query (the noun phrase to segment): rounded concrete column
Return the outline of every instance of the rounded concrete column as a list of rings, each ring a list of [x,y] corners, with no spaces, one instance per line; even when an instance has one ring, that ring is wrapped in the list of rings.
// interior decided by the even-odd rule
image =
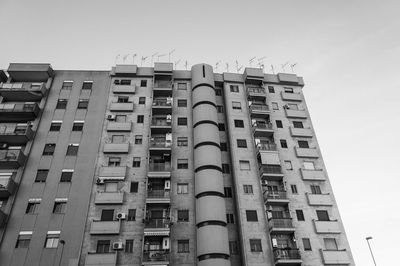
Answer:
[[[215,88],[214,87],[214,76],[212,67],[205,64],[199,64],[193,66],[191,70],[192,78],[193,129],[195,184],[196,208],[197,244],[197,251],[198,265],[230,266],[229,255],[228,232],[226,226],[226,213],[224,196],[220,144],[217,115]]]

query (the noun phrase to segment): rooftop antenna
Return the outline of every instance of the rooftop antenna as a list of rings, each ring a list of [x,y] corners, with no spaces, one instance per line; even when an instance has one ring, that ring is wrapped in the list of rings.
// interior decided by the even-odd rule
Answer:
[[[169,61],[167,62],[171,62],[171,56],[175,51],[175,49],[171,50],[168,54],[169,58]]]
[[[226,63],[226,72],[229,72],[229,65],[230,64]]]
[[[132,63],[134,64],[135,57],[138,55],[136,53],[132,55]]]
[[[143,66],[143,62],[145,62],[145,60],[149,57],[147,56],[142,56],[141,59],[141,66]]]
[[[257,58],[256,57],[252,57],[254,58],[249,59],[249,64],[251,68],[252,66],[253,61]]]
[[[175,69],[176,69],[178,64],[180,63],[181,59],[180,59],[176,61],[175,62]]]
[[[153,65],[154,59],[155,56],[158,55],[158,52],[154,53],[151,57],[151,67]]]
[[[258,59],[258,64],[259,68],[264,68],[264,59],[267,57],[265,56]]]
[[[157,61],[159,62],[161,57],[163,57],[167,55],[165,54],[161,54],[157,56]]]
[[[188,67],[188,61],[186,59],[185,64],[185,68],[187,71]]]
[[[129,55],[130,54],[125,54],[123,57],[123,62],[124,64],[126,60]]]
[[[115,64],[117,64],[117,62],[119,58],[119,57],[122,55],[118,54],[115,59]]]
[[[294,72],[294,67],[298,64],[296,63],[290,65],[292,72],[293,74]]]
[[[271,63],[271,70],[273,74],[275,74],[274,67]]]
[[[216,62],[215,67],[216,71],[218,71],[218,67],[221,61],[217,61],[219,62]]]
[[[286,63],[281,65],[283,72],[285,72],[285,68],[289,63],[290,62],[286,62]]]
[[[239,72],[243,67],[244,66],[240,66],[239,68],[239,64],[237,59],[235,62],[236,64],[236,69],[238,74]]]

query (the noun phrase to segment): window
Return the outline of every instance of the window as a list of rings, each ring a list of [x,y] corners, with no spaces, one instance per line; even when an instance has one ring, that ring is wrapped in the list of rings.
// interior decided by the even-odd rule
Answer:
[[[128,103],[129,101],[129,97],[127,96],[118,96],[117,101],[119,103]]]
[[[244,128],[244,124],[243,120],[234,120],[234,123],[235,127],[240,128]]]
[[[137,118],[137,123],[144,123],[144,115],[138,115]]]
[[[147,87],[147,80],[141,80],[140,87]]]
[[[189,240],[178,240],[178,253],[189,253]]]
[[[45,144],[44,149],[42,155],[49,155],[49,156],[54,154],[54,149],[55,151],[56,144]]]
[[[291,190],[293,194],[298,194],[297,187],[296,185],[291,185]]]
[[[231,187],[224,187],[224,197],[228,198],[232,198],[232,191]]]
[[[141,105],[144,105],[146,101],[146,97],[139,97],[139,102],[137,102]]]
[[[220,150],[223,151],[227,151],[227,143],[223,142],[221,142],[220,145]]]
[[[338,248],[337,243],[335,238],[324,238],[324,245],[326,250],[338,250]]]
[[[110,157],[108,161],[108,166],[110,166],[115,167],[120,166],[121,162],[121,158],[119,157]]]
[[[81,131],[83,130],[84,122],[80,122],[74,121],[72,129],[72,131]]]
[[[288,104],[286,105],[288,109],[295,110],[299,110],[298,105],[296,104]]]
[[[56,106],[56,109],[66,109],[66,108],[68,101],[67,99],[59,99]]]
[[[248,222],[256,222],[258,221],[257,212],[256,210],[246,210],[246,218]]]
[[[292,164],[291,161],[284,161],[286,169],[287,170],[293,170]]]
[[[178,183],[177,186],[177,194],[188,194],[188,183]]]
[[[308,141],[299,140],[298,143],[299,147],[302,148],[309,148],[309,146]]]
[[[177,213],[177,218],[178,222],[188,222],[189,220],[189,211],[187,210],[178,210]]]
[[[293,88],[289,87],[284,87],[284,92],[287,93],[293,93],[293,91],[294,93]]]
[[[177,86],[178,90],[186,90],[187,88],[187,83],[178,83]]]
[[[248,161],[241,160],[239,161],[240,169],[241,170],[250,170],[250,162]]]
[[[27,209],[26,207],[26,212],[24,213],[29,214],[37,214],[40,203],[41,202],[40,199],[30,199],[28,202]]]
[[[222,123],[218,123],[219,132],[220,131],[225,131],[225,125]]]
[[[272,102],[272,106],[273,110],[279,110],[279,107],[277,103],[276,102]]]
[[[241,103],[239,102],[234,102],[233,100],[232,104],[232,108],[236,110],[241,110]]]
[[[262,250],[261,239],[250,239],[250,244],[251,252],[262,252]]]
[[[141,158],[139,157],[133,157],[133,162],[132,167],[137,167],[135,168],[140,167],[141,163]]]
[[[63,122],[58,122],[52,121],[49,131],[60,131],[60,130],[62,123]]]
[[[310,251],[312,250],[310,240],[309,238],[302,238],[303,246],[305,251]]]
[[[238,148],[247,148],[247,144],[246,139],[237,139],[237,144]]]
[[[38,171],[37,169],[36,179],[35,177],[35,182],[46,182],[46,181],[49,171],[48,169],[39,169]]]
[[[243,189],[245,194],[253,194],[253,186],[251,185],[243,185]]]
[[[180,107],[187,107],[187,100],[185,99],[178,99],[177,106]]]
[[[88,107],[89,100],[85,99],[81,99],[80,101],[79,99],[78,107],[76,108],[81,109],[87,109]]]
[[[135,221],[136,219],[136,209],[128,209],[128,212],[127,221]]]
[[[294,128],[303,128],[303,123],[300,121],[293,121],[293,124]]]
[[[120,85],[131,85],[131,80],[126,79],[122,79],[121,81],[120,79]]]
[[[114,219],[114,209],[103,209],[101,213],[101,216],[100,220],[103,221],[113,221]]]
[[[126,122],[126,120],[127,116],[125,115],[116,115],[115,118],[115,122]]]
[[[30,243],[30,241],[32,237],[32,232],[28,231],[30,232],[20,232],[17,240],[15,248],[28,248]]]
[[[132,239],[127,239],[125,242],[125,253],[133,253],[133,246],[134,240]]]
[[[177,146],[188,146],[188,138],[186,137],[178,137],[177,140]]]
[[[276,124],[277,128],[283,128],[283,125],[281,120],[276,120]]]
[[[239,92],[239,88],[238,85],[230,85],[230,92],[235,92],[235,93]]]
[[[234,215],[231,213],[227,213],[226,216],[227,223],[234,224]]]
[[[84,81],[82,86],[82,90],[91,90],[93,85],[93,81]]]
[[[238,248],[237,241],[229,241],[229,251],[231,255],[238,254]]]
[[[325,210],[316,210],[317,216],[319,221],[330,221],[329,215],[327,211]]]
[[[216,97],[217,96],[221,96],[222,94],[222,89],[218,88],[215,88]]]
[[[268,86],[268,89],[269,93],[275,93],[274,87],[272,86]]]
[[[73,82],[71,81],[64,81],[62,85],[62,86],[61,90],[72,90]]]
[[[178,159],[177,162],[177,169],[188,169],[188,159]]]
[[[298,221],[305,221],[304,215],[302,210],[296,210],[296,216]]]
[[[188,125],[187,124],[187,118],[185,117],[178,117],[177,123],[178,121],[178,126]]]
[[[141,135],[135,135],[135,144],[142,144],[143,138],[143,136]]]
[[[222,172],[226,174],[230,174],[230,165],[228,164],[222,164]]]
[[[76,156],[78,154],[79,144],[69,144],[68,146],[66,155],[69,156]]]
[[[75,170],[69,169],[63,169],[61,175],[60,182],[71,182],[74,171]]]
[[[310,161],[304,161],[303,163],[304,169],[309,170],[315,170],[315,167],[314,162]]]
[[[56,199],[56,203],[55,201],[53,208],[53,213],[60,214],[66,213],[65,212],[65,210],[67,202],[65,199]]]
[[[280,143],[281,147],[284,148],[288,148],[286,140],[282,139],[281,138]]]
[[[130,188],[130,192],[133,193],[137,193],[138,191],[138,182],[131,182]]]
[[[224,113],[224,107],[221,105],[217,105],[217,112],[220,113]]]
[[[96,253],[109,253],[110,249],[110,240],[98,240],[97,242]]]
[[[322,194],[321,191],[320,186],[318,185],[310,185],[312,195],[313,194]]]

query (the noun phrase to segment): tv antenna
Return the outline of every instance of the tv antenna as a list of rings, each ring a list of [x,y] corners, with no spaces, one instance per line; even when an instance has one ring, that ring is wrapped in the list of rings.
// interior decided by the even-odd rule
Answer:
[[[298,64],[296,63],[290,65],[292,72],[293,74],[294,72],[294,67]]]
[[[256,57],[252,57],[254,58],[249,59],[249,64],[251,68],[252,66],[253,61],[257,58]]]
[[[283,72],[285,72],[285,70],[286,66],[290,63],[289,62],[285,62],[287,63],[281,65]]]
[[[238,60],[235,61],[236,65],[236,69],[238,74],[239,72],[243,67],[244,66],[240,66],[239,68],[239,63]]]
[[[226,63],[226,72],[229,72],[229,65],[230,64]]]
[[[185,64],[185,68],[187,71],[188,67],[188,61],[186,59]]]
[[[216,72],[218,69],[218,67],[221,61],[217,61],[219,62],[216,62],[215,67]]]
[[[157,56],[157,61],[159,62],[161,57],[163,57],[167,55],[165,54],[161,54]]]
[[[125,54],[123,57],[123,62],[124,64],[126,60],[129,55],[130,54]]]
[[[180,63],[181,59],[180,59],[176,61],[175,62],[175,69],[176,69],[178,64]]]
[[[265,56],[258,59],[258,64],[259,68],[265,69],[264,68],[264,59],[267,57]]]
[[[118,54],[115,59],[115,64],[117,64],[118,60],[119,59],[121,55],[119,54]]]
[[[274,67],[271,63],[271,70],[273,74],[275,74]]]
[[[158,55],[158,52],[154,53],[151,57],[151,66],[152,66],[154,61],[154,57]]]
[[[175,51],[175,49],[171,50],[168,54],[169,58],[169,61],[167,62],[171,62],[171,56]]]
[[[142,56],[141,59],[141,66],[143,66],[143,62],[145,62],[145,60],[149,57],[147,56]]]
[[[138,55],[136,53],[132,55],[132,63],[134,64],[135,57]]]

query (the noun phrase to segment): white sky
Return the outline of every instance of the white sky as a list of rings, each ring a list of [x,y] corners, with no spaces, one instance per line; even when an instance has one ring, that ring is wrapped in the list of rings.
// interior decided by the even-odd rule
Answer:
[[[373,236],[372,246],[378,265],[394,265],[398,260],[400,232],[400,210],[398,165],[399,161],[400,83],[399,77],[400,51],[400,3],[396,1],[327,0],[279,1],[157,1],[51,0],[0,0],[0,24],[3,28],[0,43],[0,68],[7,68],[10,62],[50,62],[55,69],[110,69],[115,62],[116,55],[137,53],[136,64],[141,56],[150,56],[155,53],[166,54],[173,49],[172,61],[182,60],[177,69],[184,69],[184,62],[188,60],[188,65],[203,62],[214,65],[221,60],[219,72],[226,71],[225,62],[229,63],[231,72],[236,71],[235,60],[239,60],[239,65],[249,66],[248,60],[255,56],[259,58],[264,57],[268,72],[272,63],[279,72],[285,62],[296,63],[295,72],[305,78],[306,85],[304,90],[314,125],[355,260],[357,265],[366,266],[373,265],[365,238],[369,235]],[[169,60],[167,55],[160,60]]]

